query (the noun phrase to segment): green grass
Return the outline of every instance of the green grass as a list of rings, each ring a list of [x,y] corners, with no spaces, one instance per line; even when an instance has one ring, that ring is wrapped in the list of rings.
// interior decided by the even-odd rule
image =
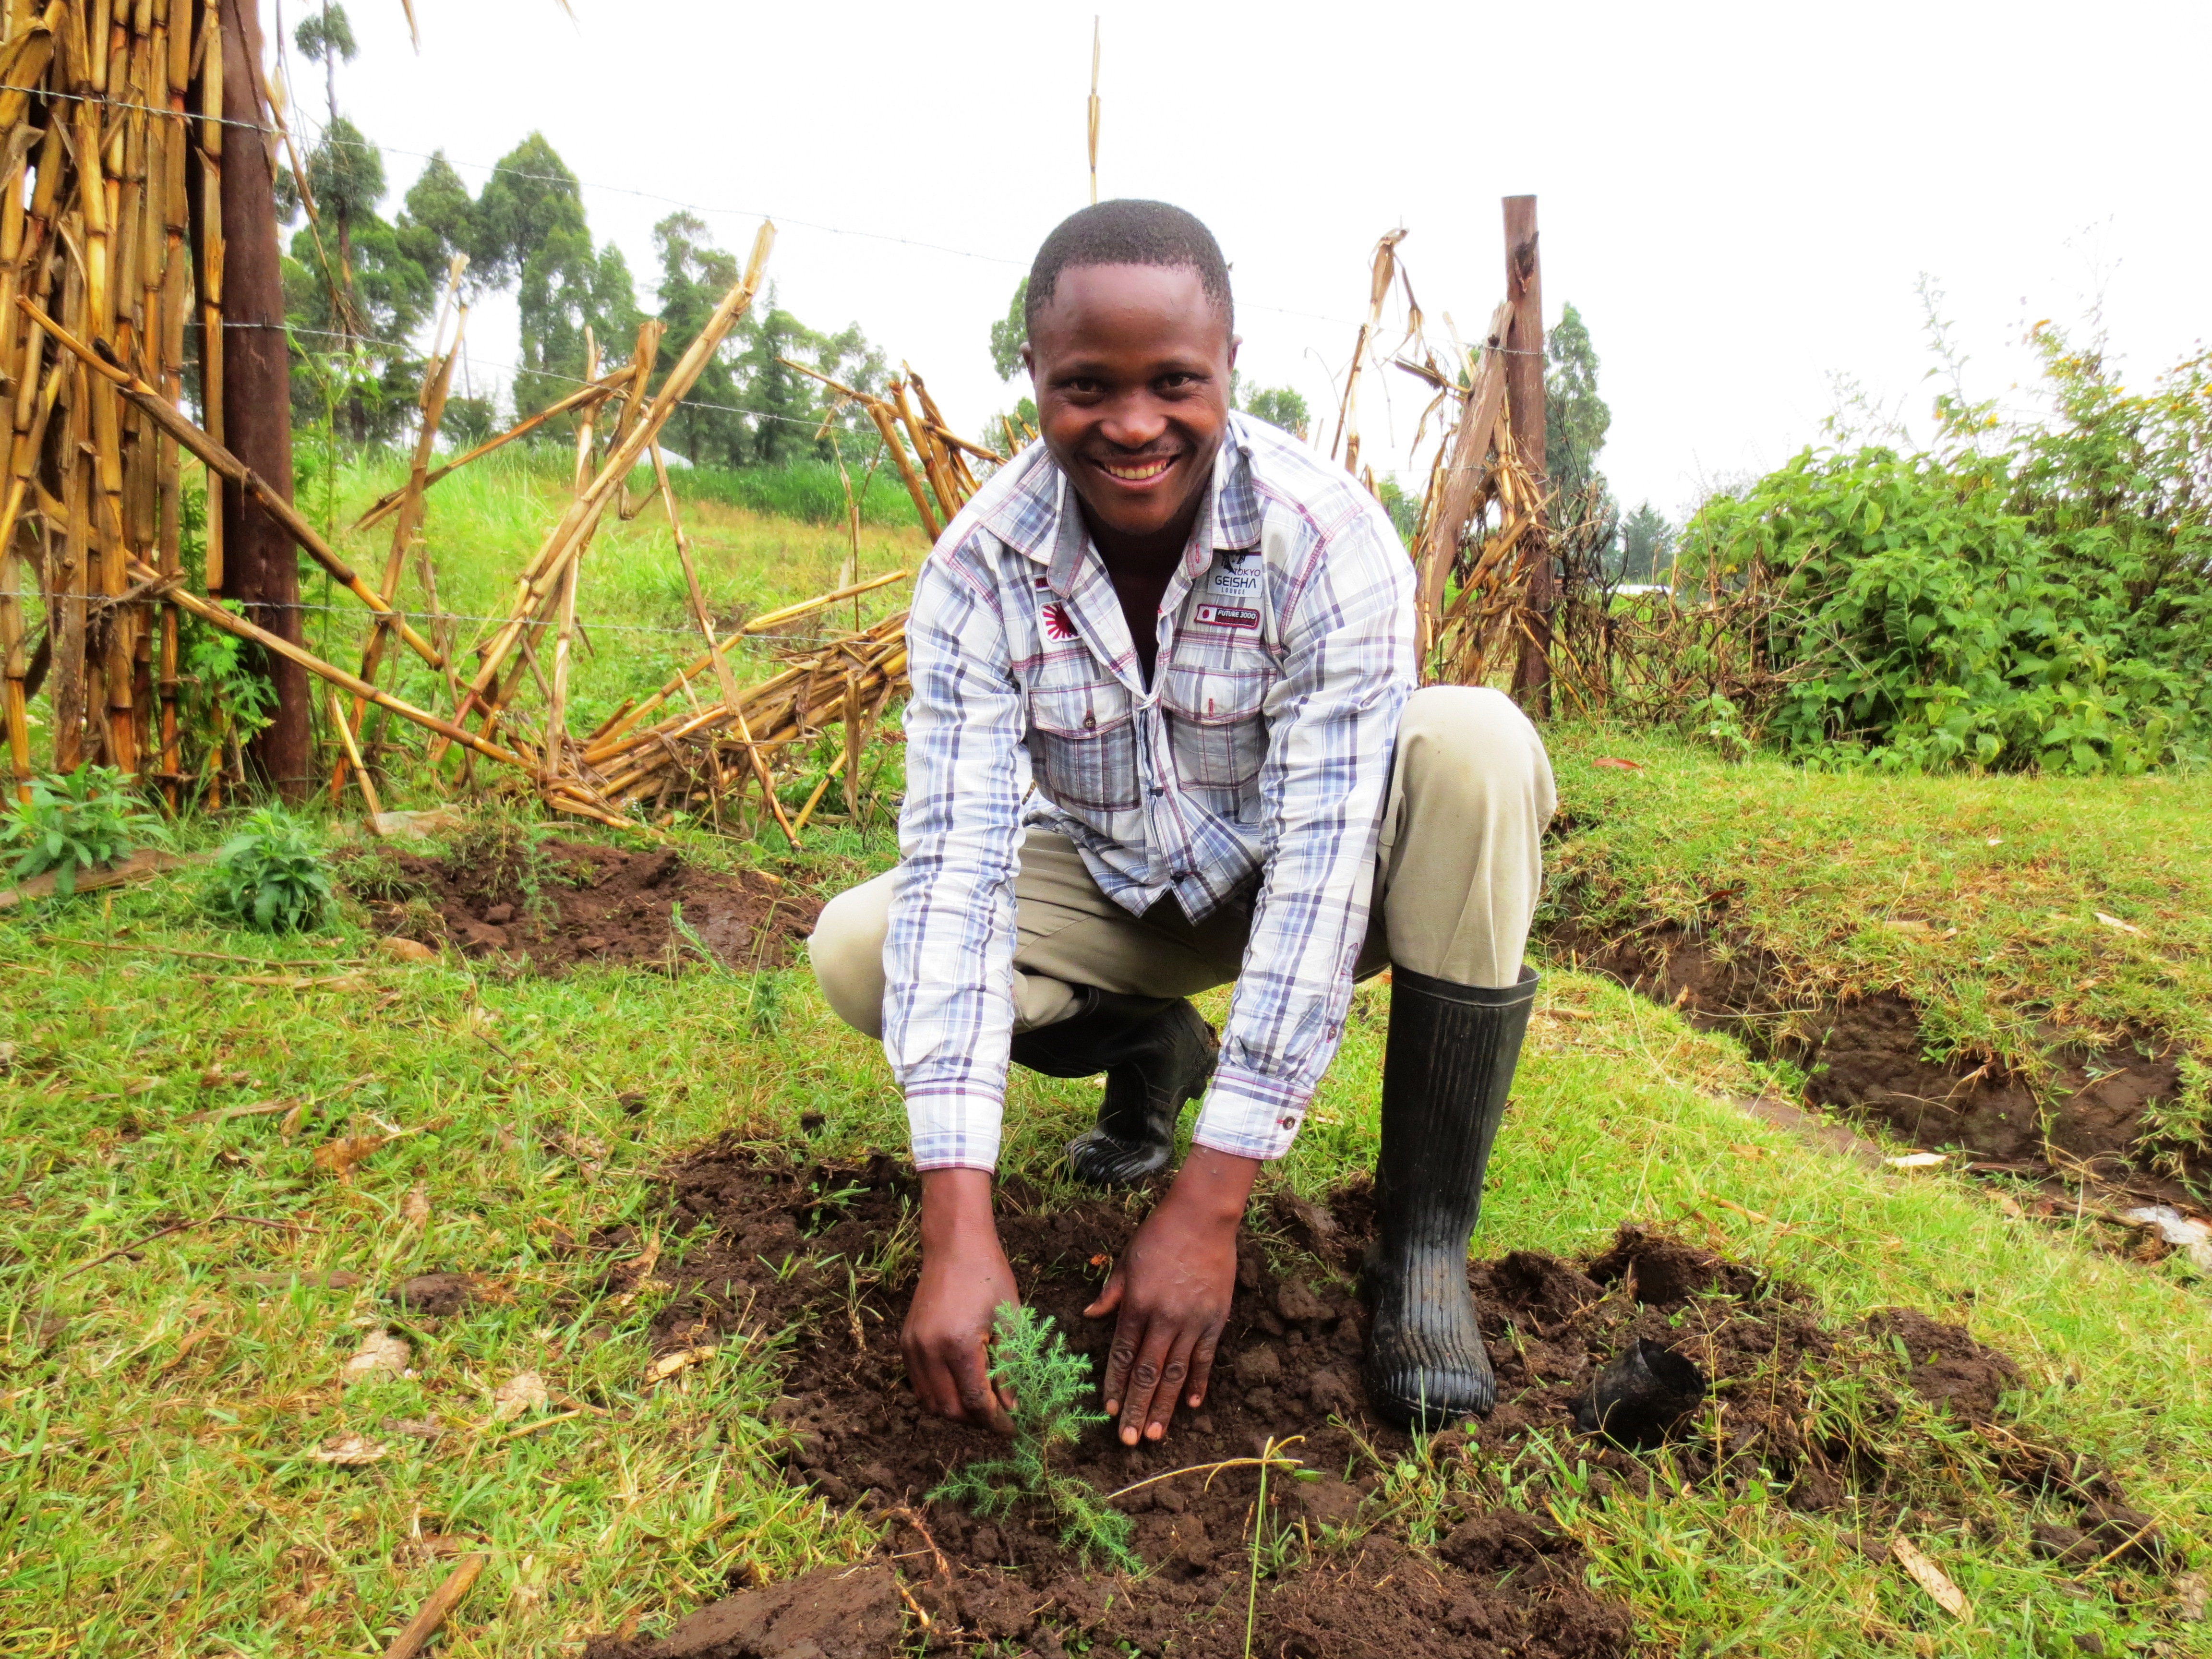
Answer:
[[[2154,775],[2127,779],[1812,773],[1765,757],[1733,763],[1665,736],[1569,728],[1553,733],[1553,759],[1570,830],[1551,855],[1547,903],[1552,920],[1572,912],[1599,930],[1658,921],[1719,927],[1784,963],[1795,987],[1826,998],[1896,989],[1918,1006],[1930,1055],[2042,1072],[2051,1026],[2109,1042],[2132,1034],[2178,1042],[2200,1061],[2212,1056],[2212,775]],[[2212,1109],[2198,1072],[2195,1097],[2176,1110],[2212,1142]],[[1640,770],[1598,766],[1600,758],[1632,760]]]
[[[770,1447],[777,1333],[756,1333],[658,1388],[644,1380],[652,1293],[628,1302],[598,1289],[605,1262],[565,1248],[598,1226],[654,1226],[650,1174],[673,1152],[725,1128],[792,1142],[802,1110],[826,1115],[811,1144],[836,1154],[903,1146],[902,1118],[878,1049],[838,1027],[801,973],[684,978],[595,969],[559,981],[503,978],[459,962],[350,968],[356,984],[304,991],[245,982],[252,967],[159,954],[155,945],[283,960],[309,976],[365,957],[358,921],[283,947],[210,924],[191,874],[0,924],[1,1038],[18,1045],[0,1090],[0,1359],[2,1654],[374,1654],[447,1571],[404,1549],[417,1530],[480,1542],[492,1563],[442,1641],[451,1656],[537,1654],[631,1620],[653,1623],[722,1592],[733,1573],[781,1574],[865,1549],[864,1527],[784,1483]],[[2027,1425],[2104,1456],[2203,1570],[2212,1480],[2212,1303],[2171,1278],[2002,1214],[1959,1183],[1839,1164],[1725,1103],[1768,1082],[1736,1049],[1596,979],[1552,975],[1495,1170],[1480,1248],[1587,1251],[1630,1218],[1681,1230],[1806,1285],[1836,1321],[1898,1302],[1965,1322],[2022,1364]],[[1930,1635],[1946,1654],[2060,1654],[2075,1632],[2208,1653],[2203,1626],[2168,1626],[2172,1590],[2131,1571],[2070,1574],[2028,1554],[2018,1506],[1970,1495],[1917,1540],[1984,1609],[1972,1629],[1954,1627],[1893,1568],[1870,1564],[1848,1538],[1850,1517],[1803,1517],[1756,1491],[1581,1502],[1571,1449],[1540,1496],[1522,1467],[1486,1475],[1560,1516],[1589,1546],[1601,1586],[1628,1599],[1656,1651],[1877,1655]],[[1270,1177],[1312,1194],[1372,1161],[1385,992],[1367,990],[1295,1152]],[[1008,1165],[1042,1172],[1089,1104],[1089,1090],[1020,1075],[1012,1093]],[[410,1273],[447,1267],[483,1274],[495,1296],[429,1334],[395,1319],[377,1292]],[[386,1319],[412,1338],[412,1376],[341,1387],[340,1365]],[[827,841],[807,875],[834,887],[889,855],[848,836]],[[552,1396],[545,1412],[497,1421],[492,1391],[520,1371],[538,1372]],[[398,1132],[342,1182],[314,1159],[337,1137]],[[393,1449],[358,1469],[310,1461],[313,1448],[349,1433]],[[307,1112],[187,1122],[209,1108],[297,1095]],[[353,1289],[282,1288],[243,1274],[357,1273]],[[1966,1452],[1914,1478],[1973,1486]],[[386,1419],[434,1420],[434,1442],[393,1432]],[[210,1068],[251,1080],[203,1086]]]

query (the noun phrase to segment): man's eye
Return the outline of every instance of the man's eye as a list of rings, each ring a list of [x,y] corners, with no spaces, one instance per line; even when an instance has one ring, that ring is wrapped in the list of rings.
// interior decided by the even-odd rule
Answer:
[[[1197,384],[1197,377],[1188,374],[1178,373],[1162,376],[1157,383],[1159,389],[1164,391],[1178,392],[1189,389]]]

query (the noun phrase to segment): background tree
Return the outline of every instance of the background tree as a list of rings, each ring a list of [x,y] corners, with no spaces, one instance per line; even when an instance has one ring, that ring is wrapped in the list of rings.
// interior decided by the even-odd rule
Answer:
[[[1006,317],[990,325],[989,343],[993,364],[1001,380],[1011,380],[1022,368],[1020,352],[1026,343],[1025,307],[1028,281],[1025,276],[1017,285]]]
[[[1304,441],[1309,434],[1310,416],[1307,402],[1300,393],[1289,386],[1255,389],[1243,403],[1243,411],[1290,433]]]
[[[586,368],[585,330],[592,330],[608,362],[625,358],[641,317],[628,264],[612,243],[596,248],[589,232],[578,180],[541,133],[533,133],[499,163],[477,198],[471,213],[477,279],[488,287],[516,286],[522,362],[514,386],[517,409],[538,408],[574,389]]]
[[[1620,579],[1628,582],[1653,582],[1665,580],[1663,572],[1671,561],[1676,532],[1671,523],[1646,501],[1624,520],[1621,526]]]
[[[1610,425],[1611,411],[1598,392],[1599,362],[1586,326],[1575,307],[1569,303],[1547,341],[1548,367],[1546,382],[1546,471],[1563,501],[1580,494],[1593,482],[1604,482],[1596,465]]]

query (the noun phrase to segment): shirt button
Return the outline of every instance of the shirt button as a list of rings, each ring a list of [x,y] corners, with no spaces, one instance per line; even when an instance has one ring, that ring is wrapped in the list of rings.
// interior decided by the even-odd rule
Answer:
[[[1164,786],[1155,784],[1150,787],[1150,793],[1152,797],[1158,798],[1165,793]]]
[[[1085,729],[1093,729],[1096,726],[1095,712],[1087,710],[1083,723]]]
[[[1172,872],[1172,879],[1177,883],[1186,882],[1191,879],[1192,872],[1187,870],[1178,870]]]

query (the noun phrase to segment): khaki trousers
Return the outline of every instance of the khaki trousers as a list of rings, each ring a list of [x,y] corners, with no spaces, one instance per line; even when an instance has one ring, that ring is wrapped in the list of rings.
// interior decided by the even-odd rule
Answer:
[[[1379,841],[1370,932],[1355,971],[1364,978],[1393,963],[1455,983],[1503,988],[1516,982],[1540,886],[1540,839],[1557,804],[1549,763],[1535,730],[1508,696],[1491,688],[1430,686],[1411,696],[1401,720]],[[1133,995],[1182,997],[1234,981],[1243,964],[1250,909],[1231,902],[1194,925],[1170,896],[1139,918],[1102,894],[1066,837],[1035,829],[1024,837],[1016,881],[1018,935],[1013,979],[1017,1030],[1049,1025],[1073,1012],[1079,985]],[[850,889],[825,905],[809,944],[811,964],[830,1006],[853,1028],[879,1040],[886,981],[883,957],[896,871]]]

